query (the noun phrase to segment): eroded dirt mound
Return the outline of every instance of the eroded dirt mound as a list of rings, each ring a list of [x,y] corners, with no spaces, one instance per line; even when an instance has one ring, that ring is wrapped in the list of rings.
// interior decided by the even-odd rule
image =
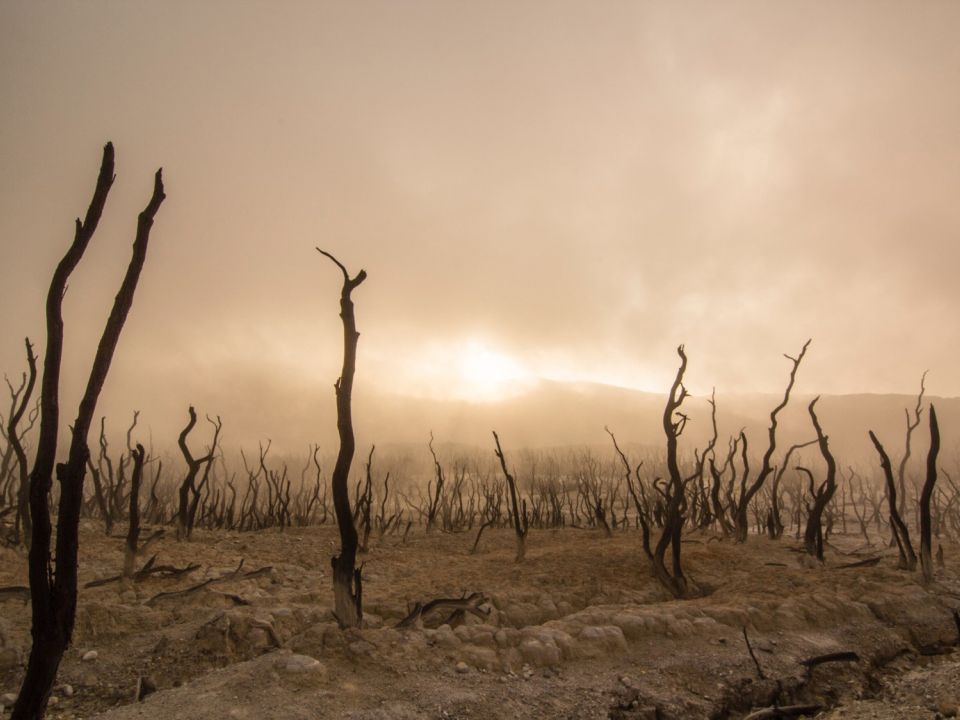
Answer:
[[[911,695],[909,673],[926,673],[934,687],[948,688],[957,664],[932,658],[954,647],[958,633],[950,611],[960,603],[952,548],[946,547],[947,565],[931,588],[920,586],[917,576],[897,571],[889,554],[875,567],[837,569],[857,541],[840,537],[826,567],[806,567],[790,542],[752,538],[744,547],[695,535],[684,546],[687,572],[709,594],[696,600],[672,601],[649,575],[635,533],[620,533],[611,538],[580,530],[532,532],[525,563],[515,564],[511,533],[486,531],[478,554],[471,556],[472,535],[432,534],[378,540],[364,559],[365,628],[355,631],[339,631],[330,611],[329,557],[335,551],[336,533],[329,527],[282,532],[198,534],[189,544],[163,539],[153,548],[162,564],[199,567],[175,577],[158,574],[136,583],[118,581],[82,591],[74,643],[62,666],[50,717],[161,718],[286,718],[311,717],[396,718],[737,718],[774,703],[869,712],[873,702],[943,714],[957,698],[945,690]],[[15,595],[0,600],[0,691],[16,692],[28,646],[30,609]],[[121,564],[121,540],[83,528],[81,583],[116,574]],[[483,592],[480,612],[459,618],[446,611],[433,613],[412,628],[395,628],[417,601]],[[24,559],[2,550],[0,585],[26,584]],[[132,698],[155,687],[140,703]]]

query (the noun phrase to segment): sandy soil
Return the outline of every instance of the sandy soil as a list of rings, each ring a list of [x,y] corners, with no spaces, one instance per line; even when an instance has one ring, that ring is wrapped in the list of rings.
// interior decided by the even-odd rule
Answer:
[[[959,637],[950,610],[960,606],[960,583],[955,548],[945,547],[946,565],[932,586],[922,587],[918,575],[899,572],[886,548],[857,549],[862,539],[836,537],[825,567],[809,567],[793,542],[753,538],[744,546],[693,534],[684,545],[687,572],[708,594],[696,600],[672,601],[649,575],[636,532],[618,533],[612,539],[586,530],[531,531],[525,563],[513,563],[514,543],[509,530],[487,531],[476,556],[469,553],[474,535],[412,532],[405,543],[395,536],[374,540],[364,560],[365,628],[342,633],[332,619],[329,560],[337,545],[336,530],[325,527],[243,534],[199,532],[188,544],[165,538],[152,548],[159,564],[200,566],[178,578],[153,577],[138,583],[114,583],[82,590],[74,643],[63,662],[49,718],[411,718],[741,718],[772,703],[819,705],[826,718],[931,718],[955,714],[960,695],[960,665],[951,653]],[[0,598],[0,693],[16,693],[29,641],[29,608],[17,597]],[[451,629],[442,613],[411,630],[393,628],[414,602],[483,592],[489,614]],[[122,540],[106,537],[93,524],[83,526],[81,584],[120,572]],[[0,553],[0,586],[27,584],[24,557],[4,549]],[[803,660],[841,651],[857,653],[858,659],[804,667]],[[836,566],[876,553],[884,555],[878,566],[841,569]],[[140,678],[158,688],[141,702],[132,702]],[[216,581],[185,595],[156,596],[192,587],[212,578]],[[745,646],[744,627],[757,659],[756,665]]]

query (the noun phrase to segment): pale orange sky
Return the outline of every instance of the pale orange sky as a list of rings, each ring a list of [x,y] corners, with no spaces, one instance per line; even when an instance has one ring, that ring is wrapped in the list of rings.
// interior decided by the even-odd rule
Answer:
[[[263,412],[275,387],[311,406],[330,403],[340,360],[339,275],[312,248],[319,244],[370,278],[355,294],[361,339],[357,381],[362,390],[487,400],[525,388],[540,377],[603,382],[663,392],[676,371],[675,345],[685,342],[691,358],[689,384],[695,392],[779,391],[787,371],[781,355],[815,338],[797,388],[804,392],[915,392],[920,373],[928,367],[930,393],[960,396],[957,269],[960,264],[960,3],[676,2],[135,2],[34,3],[5,0],[0,6],[0,297],[4,313],[0,370],[19,376],[25,334],[43,350],[43,300],[52,269],[72,238],[72,221],[88,204],[104,141],[116,143],[118,175],[99,232],[71,282],[66,302],[67,417],[129,255],[136,215],[149,197],[153,169],[163,165],[168,197],[157,217],[146,268],[100,407],[120,414],[146,407],[159,424],[182,422],[187,403],[204,399],[227,417]]]

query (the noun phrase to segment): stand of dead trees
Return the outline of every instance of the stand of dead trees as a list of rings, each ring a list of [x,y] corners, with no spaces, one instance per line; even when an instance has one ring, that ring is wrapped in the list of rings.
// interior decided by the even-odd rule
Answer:
[[[16,720],[38,719],[43,717],[61,659],[71,639],[76,615],[79,518],[83,501],[83,481],[89,455],[88,433],[103,386],[144,265],[150,232],[157,212],[165,197],[160,170],[156,172],[152,197],[139,217],[132,256],[101,337],[75,422],[66,463],[55,465],[60,488],[55,554],[51,552],[52,530],[49,503],[57,446],[59,423],[59,388],[63,341],[62,303],[68,279],[80,261],[98,225],[114,176],[114,151],[111,143],[105,146],[93,198],[83,221],[76,219],[74,240],[54,272],[46,301],[46,323],[47,339],[41,388],[40,428],[34,465],[30,475],[30,512],[32,525],[29,558],[29,573],[32,610],[32,644],[26,672],[12,715]]]

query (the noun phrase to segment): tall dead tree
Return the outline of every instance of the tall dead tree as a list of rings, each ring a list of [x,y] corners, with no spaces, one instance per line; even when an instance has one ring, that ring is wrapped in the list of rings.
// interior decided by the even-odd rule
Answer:
[[[178,444],[187,466],[187,472],[182,481],[178,491],[178,509],[176,527],[176,536],[178,541],[187,540],[192,533],[193,521],[200,492],[196,484],[196,478],[202,467],[212,464],[216,452],[219,435],[222,425],[218,416],[217,422],[211,421],[215,428],[213,441],[207,454],[199,458],[193,456],[186,442],[188,436],[196,424],[197,420],[196,412],[193,406],[188,407],[188,422],[178,437]],[[194,498],[191,504],[191,494]]]
[[[497,433],[493,431],[496,446],[495,453],[500,463],[502,471],[507,481],[511,502],[511,510],[517,542],[517,548],[515,562],[522,562],[525,557],[525,546],[528,529],[528,520],[525,504],[521,504],[518,499],[518,493],[514,476],[508,471],[504,456]]]
[[[921,377],[920,389],[912,415],[908,409],[904,408],[905,419],[906,423],[905,448],[904,454],[898,467],[897,479],[899,496],[898,512],[902,517],[906,512],[906,468],[912,452],[911,448],[912,434],[920,424],[923,398],[925,393],[925,379],[928,371],[924,371]]]
[[[144,262],[154,217],[165,197],[160,169],[156,172],[151,199],[139,216],[132,257],[102,334],[72,432],[67,462],[55,465],[60,488],[55,554],[51,552],[52,529],[49,504],[57,447],[59,420],[59,387],[63,345],[62,303],[68,279],[82,257],[99,222],[114,176],[114,149],[110,142],[105,147],[94,194],[84,220],[76,219],[74,240],[54,271],[46,302],[46,322],[47,340],[41,389],[41,421],[35,461],[30,477],[30,504],[32,527],[32,542],[29,555],[29,576],[32,606],[32,644],[26,672],[12,715],[15,720],[35,720],[43,717],[61,659],[71,639],[76,615],[79,517],[82,503],[85,468],[89,456],[88,433],[119,337],[129,311]]]
[[[362,568],[355,568],[358,545],[358,537],[350,505],[348,480],[355,449],[355,440],[352,422],[352,391],[356,365],[356,355],[359,336],[356,326],[352,293],[368,276],[364,269],[351,279],[346,267],[328,252],[316,247],[316,250],[333,262],[341,271],[343,278],[340,301],[340,315],[343,325],[344,351],[341,375],[335,384],[337,423],[340,445],[332,477],[332,497],[341,540],[341,555],[331,557],[334,590],[335,614],[341,627],[359,627],[362,620]]]
[[[815,556],[821,563],[824,559],[823,550],[822,516],[825,509],[836,491],[836,464],[828,443],[828,438],[823,432],[815,411],[815,406],[819,399],[819,395],[811,401],[808,409],[817,437],[818,445],[827,467],[826,477],[819,487],[814,491],[812,474],[804,468],[797,468],[807,474],[810,480],[811,493],[813,500],[804,537],[805,548],[808,554]]]
[[[663,527],[652,557],[654,575],[675,598],[684,598],[688,596],[688,582],[683,572],[681,562],[681,538],[684,521],[685,485],[679,466],[677,452],[677,442],[686,425],[687,416],[678,411],[688,394],[683,382],[688,359],[681,344],[677,349],[681,362],[667,399],[662,422],[666,440],[666,459],[668,478],[665,493],[665,506]],[[671,549],[672,570],[667,568],[665,558],[667,549]]]
[[[909,531],[899,512],[897,488],[894,479],[890,460],[882,444],[871,429],[868,434],[880,458],[880,463],[885,477],[891,529],[899,552],[899,568],[911,571],[915,570],[917,562],[917,557],[911,542]]]
[[[764,454],[760,470],[752,485],[747,486],[747,473],[746,468],[742,479],[740,495],[735,508],[735,539],[739,542],[746,542],[749,529],[749,521],[748,512],[750,503],[773,470],[772,460],[776,447],[776,433],[778,425],[778,415],[788,404],[790,393],[794,385],[797,371],[811,341],[809,338],[796,358],[784,354],[786,358],[792,362],[792,366],[783,399],[779,405],[774,408],[770,415],[770,425],[768,429],[768,447]],[[746,439],[743,435],[744,451],[746,444]]]
[[[932,581],[934,569],[931,548],[931,500],[937,478],[937,459],[940,447],[940,438],[938,422],[934,406],[931,404],[929,408],[930,438],[930,445],[927,458],[925,482],[920,497],[920,561],[923,578],[926,583]]]

